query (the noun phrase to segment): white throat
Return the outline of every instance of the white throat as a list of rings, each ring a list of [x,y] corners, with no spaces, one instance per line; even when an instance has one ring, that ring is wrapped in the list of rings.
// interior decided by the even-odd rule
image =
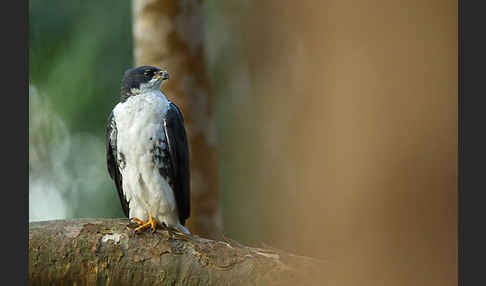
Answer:
[[[161,79],[154,78],[149,81],[150,82],[145,83],[141,83],[139,89],[133,88],[129,91],[134,95],[145,93],[160,92],[161,87],[163,82]]]

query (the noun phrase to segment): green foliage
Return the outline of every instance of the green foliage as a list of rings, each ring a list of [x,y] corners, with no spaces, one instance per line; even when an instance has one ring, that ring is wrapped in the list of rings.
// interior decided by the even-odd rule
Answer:
[[[53,0],[47,1],[30,1],[29,20],[29,29],[30,83],[37,87],[41,92],[47,95],[52,106],[66,122],[70,129],[75,132],[89,132],[102,137],[109,110],[118,100],[121,77],[124,71],[132,65],[132,44],[131,33],[132,29],[130,1],[71,1]]]
[[[116,192],[106,170],[104,143],[106,121],[111,110],[118,100],[120,89],[120,81],[124,71],[132,66],[133,62],[131,5],[130,1],[109,1],[53,0],[47,1],[31,0],[29,10],[29,85],[35,87],[39,94],[34,101],[30,100],[29,113],[30,120],[29,133],[29,178],[30,182],[29,195],[30,210],[36,210],[43,203],[49,206],[52,202],[47,197],[61,195],[69,210],[65,215],[69,217],[121,217],[122,213]],[[59,145],[65,147],[60,153]],[[67,130],[59,130],[61,125]],[[60,135],[54,138],[50,134]],[[46,202],[39,201],[44,197]]]

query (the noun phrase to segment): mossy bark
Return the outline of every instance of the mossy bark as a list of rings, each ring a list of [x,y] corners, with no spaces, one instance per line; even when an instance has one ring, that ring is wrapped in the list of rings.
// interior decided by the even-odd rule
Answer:
[[[35,222],[29,224],[29,277],[31,285],[318,285],[320,269],[324,266],[321,261],[311,258],[288,254],[281,251],[247,247],[231,240],[221,241],[210,240],[198,237],[179,234],[169,235],[167,231],[159,229],[153,234],[149,232],[138,234],[133,233],[134,226],[125,219],[78,219]]]

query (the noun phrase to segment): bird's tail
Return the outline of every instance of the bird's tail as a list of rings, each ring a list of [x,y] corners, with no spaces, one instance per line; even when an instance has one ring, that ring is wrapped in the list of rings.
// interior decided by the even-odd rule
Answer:
[[[178,222],[175,226],[176,229],[181,232],[185,233],[186,235],[190,235],[190,233],[188,229],[179,223]]]

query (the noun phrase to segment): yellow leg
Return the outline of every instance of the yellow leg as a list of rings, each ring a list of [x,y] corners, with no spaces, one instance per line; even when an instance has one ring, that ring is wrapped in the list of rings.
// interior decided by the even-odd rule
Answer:
[[[157,227],[157,223],[156,220],[151,217],[151,220],[149,222],[151,223],[151,227],[152,233],[154,233]]]
[[[145,229],[149,227],[151,228],[153,234],[153,232],[155,232],[157,226],[157,222],[153,219],[152,215],[149,212],[149,219],[148,221],[144,223],[144,222],[136,218],[133,218],[132,220],[141,225],[135,229],[135,232],[140,232]]]

